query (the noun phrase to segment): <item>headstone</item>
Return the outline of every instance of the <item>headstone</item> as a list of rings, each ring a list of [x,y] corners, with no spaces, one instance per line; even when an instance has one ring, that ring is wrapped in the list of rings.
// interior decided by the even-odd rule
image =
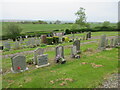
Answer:
[[[41,43],[47,44],[45,43],[47,43],[46,38],[48,36],[44,35],[41,35]]]
[[[20,45],[18,41],[17,40],[14,44],[14,49],[19,49],[20,47]]]
[[[64,58],[64,47],[62,46],[57,46],[56,49],[56,58],[55,56],[56,63],[61,63],[62,64],[66,62]]]
[[[114,47],[117,47],[118,45],[118,38],[115,38],[114,43]]]
[[[11,47],[10,43],[6,42],[4,44],[4,49],[6,49],[10,50],[11,48]]]
[[[21,55],[16,55],[11,58],[12,62],[12,69],[11,67],[12,72],[17,73],[22,72],[26,70],[28,70],[28,68],[26,66],[26,60],[25,56]]]
[[[76,53],[77,55],[77,50],[76,46],[72,46],[71,51],[71,57],[75,57]]]
[[[79,53],[81,53],[80,48],[80,40],[76,40],[73,42],[73,46],[76,46],[77,51],[77,55]]]
[[[110,47],[113,48],[114,46],[114,39],[112,38],[110,43]]]
[[[40,44],[40,40],[36,40],[35,42],[38,47]]]
[[[48,55],[46,54],[41,54],[43,55],[38,55],[37,58],[37,63],[36,67],[39,67],[37,68],[46,66],[50,65],[48,62]]]
[[[110,47],[109,46],[108,39],[106,39],[106,48]]]
[[[37,62],[37,57],[38,55],[42,55],[44,53],[44,49],[40,48],[38,48],[34,51],[34,55],[33,62],[36,66]]]
[[[101,38],[99,45],[99,48],[97,49],[104,50],[106,49],[106,35],[102,35]]]

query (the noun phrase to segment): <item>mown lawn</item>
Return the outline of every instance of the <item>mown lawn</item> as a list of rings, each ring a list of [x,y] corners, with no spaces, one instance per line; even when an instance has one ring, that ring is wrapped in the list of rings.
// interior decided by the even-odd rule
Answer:
[[[98,85],[102,83],[103,79],[104,78],[108,75],[112,73],[117,72],[117,68],[118,62],[117,57],[117,49],[115,48],[113,49],[108,51],[104,51],[93,54],[94,52],[91,54],[84,55],[79,59],[70,59],[69,57],[69,61],[67,58],[67,63],[65,64],[52,65],[52,66],[42,68],[31,70],[26,71],[26,72],[15,74],[11,73],[4,75],[3,76],[3,88],[9,88],[7,87],[13,88],[17,88],[21,87],[26,88],[94,88],[98,86]],[[92,67],[91,63],[94,63],[98,65],[103,65],[102,67],[98,67],[96,68]],[[65,77],[66,78],[72,79],[72,81],[64,81]],[[49,55],[50,57],[53,56],[52,52],[50,52]],[[63,82],[67,83],[64,85],[59,85]],[[80,64],[83,62],[87,62],[87,64]],[[55,80],[60,79],[62,80],[57,81]],[[66,49],[66,52],[69,52],[69,50],[67,51]],[[50,83],[53,81],[55,83]],[[65,56],[68,57],[68,55]]]
[[[102,83],[104,79],[112,73],[117,73],[118,71],[118,48],[114,48],[110,50],[103,51],[99,51],[98,48],[99,39],[94,39],[90,40],[80,41],[82,42],[97,41],[97,42],[81,45],[81,51],[82,51],[80,59],[74,59],[70,57],[71,53],[71,47],[68,45],[72,45],[72,42],[64,43],[60,45],[62,45],[66,48],[64,48],[64,53],[66,61],[67,61],[66,64],[56,64],[54,61],[55,57],[55,46],[57,45],[53,45],[42,47],[44,48],[49,47],[54,48],[44,53],[48,54],[49,63],[51,63],[51,65],[50,66],[37,69],[35,69],[35,65],[27,65],[29,68],[29,70],[22,73],[19,73],[15,74],[10,71],[11,68],[11,59],[9,58],[3,58],[2,61],[2,66],[3,72],[9,71],[11,72],[9,73],[3,74],[2,79],[3,79],[2,82],[3,88],[93,88],[97,87],[96,88]],[[34,50],[37,48],[28,48],[24,49],[18,50],[7,51],[2,54],[4,55],[11,54],[26,51],[30,50]],[[117,34],[117,32],[108,32],[110,33],[104,32],[95,32],[91,34],[93,35],[91,36],[102,36],[100,35],[105,34],[108,36],[116,36]],[[28,53],[30,54],[24,54],[26,57],[26,61],[32,59],[33,55],[33,53]],[[93,65],[99,65],[102,67],[96,67]],[[74,36],[81,36],[81,34],[77,34]],[[85,62],[85,64],[81,64],[84,62]]]

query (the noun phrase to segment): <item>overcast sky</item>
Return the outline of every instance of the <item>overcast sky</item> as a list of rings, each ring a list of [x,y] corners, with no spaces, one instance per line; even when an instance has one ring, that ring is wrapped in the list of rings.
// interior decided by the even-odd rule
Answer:
[[[87,10],[85,10],[88,22],[101,22],[105,21],[116,22],[118,21],[118,1],[120,0],[2,0],[0,4],[1,8],[0,11],[2,14],[0,15],[0,19],[11,19],[28,20],[53,20],[70,21],[75,21],[76,17],[74,13],[81,7],[85,8]]]

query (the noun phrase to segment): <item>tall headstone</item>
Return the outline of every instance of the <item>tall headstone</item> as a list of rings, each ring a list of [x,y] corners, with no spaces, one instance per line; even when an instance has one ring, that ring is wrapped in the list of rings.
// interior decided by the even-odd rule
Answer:
[[[57,46],[56,49],[56,55],[55,59],[56,63],[61,63],[62,64],[66,62],[66,60],[64,58],[64,47],[62,46]]]
[[[41,35],[41,43],[47,44],[45,43],[47,43],[46,38],[48,36],[44,35]]]
[[[110,47],[109,46],[108,39],[106,39],[106,48]]]
[[[77,50],[76,46],[72,46],[71,51],[71,56],[72,58],[76,56],[74,55],[77,55]]]
[[[117,47],[118,45],[118,38],[115,38],[114,43],[114,47]]]
[[[26,66],[26,60],[25,56],[21,55],[16,55],[11,58],[12,64],[12,69],[11,67],[12,72],[17,73],[22,72],[26,70],[28,70],[28,68]]]
[[[38,48],[34,51],[34,55],[33,62],[36,66],[38,59],[37,61],[37,56],[40,55],[42,55],[44,53],[44,49],[40,48]]]
[[[106,35],[102,35],[101,38],[100,42],[99,43],[99,48],[97,49],[104,50],[106,49]]]
[[[73,42],[73,46],[76,46],[77,51],[77,55],[79,53],[81,53],[80,48],[80,40],[76,40]]]
[[[113,48],[114,46],[114,39],[112,38],[110,42],[110,47]]]

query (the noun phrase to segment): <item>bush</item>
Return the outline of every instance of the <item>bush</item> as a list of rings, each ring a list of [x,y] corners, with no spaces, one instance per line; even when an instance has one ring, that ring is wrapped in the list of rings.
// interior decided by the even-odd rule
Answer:
[[[46,46],[46,44],[42,44],[39,46],[44,47]]]
[[[3,51],[10,51],[8,50],[10,49],[7,48],[3,49]]]
[[[47,44],[51,45],[53,41],[53,37],[48,37],[46,38]]]
[[[59,37],[57,36],[53,36],[53,41],[55,44],[59,43]]]
[[[63,36],[62,41],[69,42],[69,37],[64,37]]]

